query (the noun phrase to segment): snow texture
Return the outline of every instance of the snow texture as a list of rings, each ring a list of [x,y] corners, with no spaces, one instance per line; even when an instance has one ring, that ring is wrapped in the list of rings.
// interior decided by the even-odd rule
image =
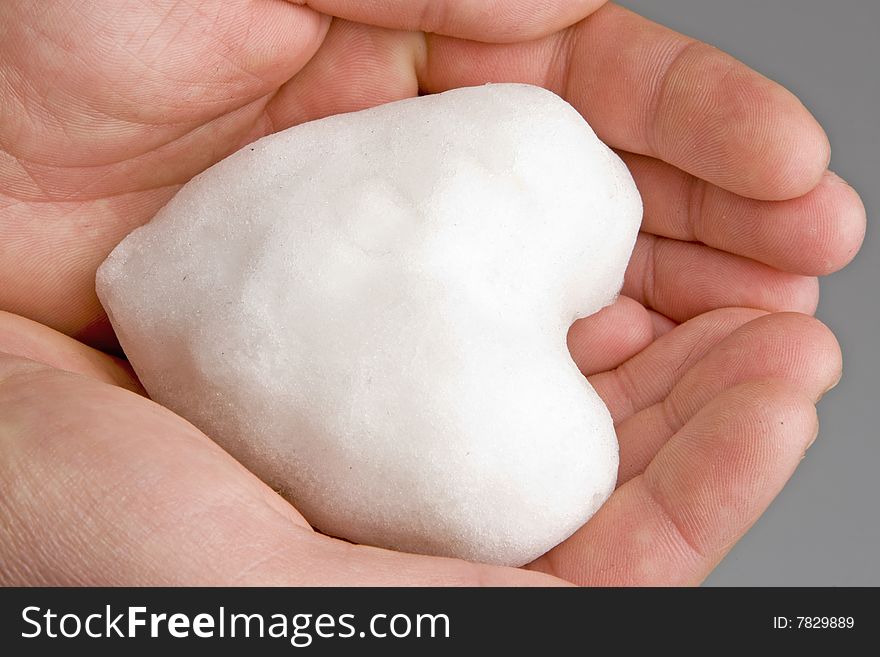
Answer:
[[[190,181],[152,221],[126,237],[99,269],[96,287],[124,349],[151,397],[191,421],[271,486],[281,491],[319,531],[359,543],[506,565],[528,563],[572,534],[597,510],[614,489],[618,462],[616,435],[606,407],[570,359],[565,338],[572,320],[594,313],[616,299],[641,219],[641,200],[628,170],[572,107],[549,91],[525,85],[504,84],[460,89],[301,124],[247,146]]]

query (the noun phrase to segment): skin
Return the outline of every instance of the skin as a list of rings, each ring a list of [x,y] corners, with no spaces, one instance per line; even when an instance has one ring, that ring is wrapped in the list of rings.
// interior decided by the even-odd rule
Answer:
[[[0,310],[0,481],[0,584],[14,584],[675,585],[700,583],[764,510],[788,479],[818,432],[814,402],[841,377],[841,356],[834,336],[811,316],[819,299],[816,276],[836,271],[852,260],[862,241],[866,213],[855,191],[827,169],[830,148],[822,129],[792,94],[724,54],[601,0],[508,1],[476,0],[161,1],[76,3],[50,0],[0,3]],[[574,359],[612,410],[621,443],[620,484],[610,501],[575,535],[524,569],[501,568],[353,545],[315,533],[296,510],[185,421],[147,399],[124,359],[93,291],[95,268],[126,233],[146,221],[192,176],[255,138],[300,122],[414,95],[489,81],[517,81],[543,85],[563,95],[626,160],[645,199],[646,216],[618,303],[573,326],[568,339]]]

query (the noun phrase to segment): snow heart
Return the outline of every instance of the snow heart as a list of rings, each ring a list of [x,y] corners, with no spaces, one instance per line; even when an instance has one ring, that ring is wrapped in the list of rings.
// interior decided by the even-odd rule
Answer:
[[[151,221],[125,238],[98,271],[97,289],[122,345],[150,396],[197,425],[261,478],[284,494],[318,530],[359,543],[507,565],[526,564],[569,536],[596,511],[614,489],[618,459],[616,437],[608,410],[570,359],[565,339],[570,323],[611,303],[618,293],[640,223],[642,202],[627,170],[574,109],[556,95],[536,87],[505,84],[459,89],[302,124],[259,140],[194,178]]]

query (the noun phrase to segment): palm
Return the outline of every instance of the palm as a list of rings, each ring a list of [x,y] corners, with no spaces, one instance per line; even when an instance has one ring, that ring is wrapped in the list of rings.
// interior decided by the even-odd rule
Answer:
[[[812,313],[816,302],[815,276],[843,266],[858,248],[864,218],[856,195],[825,169],[828,148],[820,129],[792,96],[719,54],[610,5],[565,31],[551,31],[602,2],[582,0],[525,20],[514,12],[485,27],[462,13],[405,11],[376,18],[376,22],[512,43],[503,46],[329,19],[311,9],[284,3],[146,3],[121,14],[115,2],[81,15],[56,4],[6,3],[0,10],[0,80],[12,93],[0,121],[0,234],[0,307],[102,348],[113,348],[114,337],[94,294],[94,269],[124,234],[145,221],[189,178],[252,139],[298,122],[416,94],[491,80],[539,83],[565,95],[629,164],[645,198],[646,216],[620,302],[572,330],[572,354],[609,404],[619,426],[624,486],[582,531],[532,566],[576,582],[682,582],[699,580],[777,492],[811,434],[811,401],[832,383],[840,363],[833,338],[812,320],[790,314],[758,318],[760,311],[713,308],[736,306]],[[1,416],[24,413],[21,435],[53,435],[61,425],[74,428],[62,445],[43,440],[28,448],[27,472],[60,467],[71,472],[38,506],[27,504],[28,486],[7,489],[10,477],[0,478],[4,504],[14,499],[39,516],[11,534],[30,537],[59,514],[96,513],[93,535],[112,520],[131,560],[113,567],[100,551],[83,556],[95,581],[219,581],[237,572],[243,581],[322,581],[370,572],[375,581],[522,581],[526,573],[363,549],[305,532],[295,512],[184,422],[119,388],[51,371],[23,372],[0,389]],[[2,315],[0,349],[137,390],[123,364],[18,316]],[[165,556],[189,546],[215,556],[169,569]],[[39,571],[55,582],[77,578],[56,561]],[[310,5],[357,15],[359,3],[324,0]],[[310,575],[294,567],[305,550],[324,565]],[[755,425],[773,426],[784,420],[771,450]],[[98,482],[92,465],[74,457],[87,452],[107,463]],[[712,435],[717,451],[693,447],[696,435]],[[56,541],[57,557],[82,538],[72,534]],[[89,497],[70,497],[79,477],[89,482]],[[765,130],[777,128],[789,138],[767,141]],[[38,414],[39,399],[59,400]],[[715,519],[684,510],[689,502]],[[8,359],[1,367],[18,370],[22,363]],[[27,47],[37,37],[44,48]]]
[[[4,167],[1,187],[5,190],[3,224],[7,232],[25,225],[24,234],[14,233],[22,245],[14,258],[4,258],[2,274],[7,281],[39,252],[46,257],[36,271],[0,292],[2,306],[100,346],[112,346],[112,335],[94,293],[94,270],[114,245],[131,229],[147,221],[188,179],[227,154],[272,129],[266,108],[281,85],[301,69],[322,42],[329,22],[313,11],[270,2],[253,13],[242,3],[230,3],[229,11],[218,5],[211,16],[188,6],[157,2],[121,8],[117,2],[95,3],[87,14],[60,3],[41,5],[24,2],[3,4],[7,80],[33,85],[10,110],[0,140],[16,165]],[[37,35],[42,37],[45,49],[27,47]],[[26,122],[35,111],[43,120]]]

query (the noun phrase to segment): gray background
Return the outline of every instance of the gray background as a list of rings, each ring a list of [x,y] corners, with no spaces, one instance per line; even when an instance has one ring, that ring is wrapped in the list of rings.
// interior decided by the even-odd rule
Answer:
[[[707,585],[880,585],[880,439],[880,349],[875,341],[880,337],[880,244],[871,228],[872,215],[880,205],[880,42],[880,0],[623,0],[622,4],[654,20],[723,49],[769,77],[792,89],[815,114],[829,134],[833,153],[831,167],[859,190],[868,210],[869,226],[864,248],[848,268],[823,280],[818,315],[838,336],[844,351],[844,378],[820,403],[821,434],[789,485],[761,519],[707,580]]]

